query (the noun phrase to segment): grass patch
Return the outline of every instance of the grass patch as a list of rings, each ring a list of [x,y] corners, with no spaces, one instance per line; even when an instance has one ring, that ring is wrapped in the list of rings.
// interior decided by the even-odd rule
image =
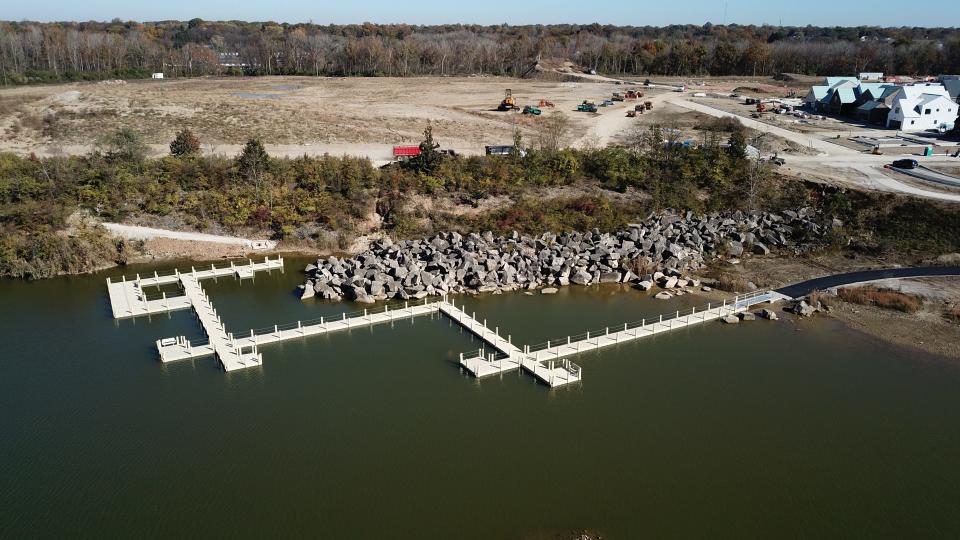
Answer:
[[[831,308],[835,307],[836,301],[836,296],[833,295],[824,291],[814,290],[808,296],[808,304],[815,306],[819,303],[823,307]]]
[[[923,305],[923,297],[886,288],[880,288],[869,285],[858,287],[838,289],[838,296],[847,302],[863,305],[872,305],[882,308],[908,313],[916,313]]]

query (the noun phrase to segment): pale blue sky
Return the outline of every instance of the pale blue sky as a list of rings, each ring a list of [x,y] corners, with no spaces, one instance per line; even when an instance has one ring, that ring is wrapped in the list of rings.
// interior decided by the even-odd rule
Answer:
[[[335,1],[283,0],[258,1],[224,0],[44,0],[30,2],[19,0],[1,0],[0,19],[52,21],[114,19],[148,21],[175,19],[186,20],[196,17],[209,20],[229,20],[332,23],[352,23],[367,22],[427,24],[463,22],[475,24],[588,23],[631,25],[649,25],[723,23],[726,2],[726,19],[727,23],[803,25],[846,26],[868,25],[891,26],[960,26],[960,3],[956,0],[927,0],[922,3],[923,9],[906,9],[903,3],[889,0],[853,1],[819,0],[769,0],[762,2],[739,0],[683,0],[676,1],[618,0],[585,1],[581,0],[421,0],[339,0]]]

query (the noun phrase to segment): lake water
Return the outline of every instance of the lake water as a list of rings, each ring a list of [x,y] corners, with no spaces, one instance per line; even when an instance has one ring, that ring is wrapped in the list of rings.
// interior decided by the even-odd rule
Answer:
[[[960,367],[945,360],[880,344],[829,319],[705,325],[579,356],[585,379],[576,386],[551,390],[518,372],[479,382],[463,374],[455,363],[458,353],[480,345],[441,316],[262,347],[264,367],[225,375],[211,358],[161,365],[155,356],[155,339],[179,335],[198,338],[203,334],[190,311],[117,322],[111,318],[104,280],[150,266],[38,282],[0,281],[0,326],[5,345],[0,360],[0,537],[256,537],[301,536],[332,538],[556,538],[584,527],[614,538],[960,538]],[[690,306],[690,296],[666,302],[611,288],[567,288],[552,296],[514,294],[463,299],[471,310],[511,335],[515,344],[533,343]],[[355,310],[353,305],[298,300],[292,293],[304,261],[290,259],[285,273],[259,274],[254,281],[203,282],[229,330],[238,331]]]

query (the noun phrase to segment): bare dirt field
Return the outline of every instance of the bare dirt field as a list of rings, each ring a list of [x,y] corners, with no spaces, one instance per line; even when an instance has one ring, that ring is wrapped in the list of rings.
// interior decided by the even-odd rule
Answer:
[[[428,122],[433,125],[435,138],[445,146],[467,153],[482,153],[484,145],[511,143],[514,126],[533,137],[542,118],[495,110],[508,87],[512,89],[520,105],[537,105],[541,98],[554,102],[556,108],[544,108],[544,115],[563,113],[573,121],[571,143],[588,136],[603,145],[630,126],[625,103],[603,108],[599,114],[576,113],[576,105],[586,99],[599,102],[626,87],[605,81],[568,82],[488,77],[446,78],[351,78],[263,77],[87,83],[5,89],[0,92],[0,150],[46,155],[87,153],[101,134],[125,125],[139,132],[159,155],[179,129],[190,128],[203,140],[207,152],[232,154],[250,137],[260,137],[275,155],[350,153],[388,157],[391,145],[418,143]]]
[[[636,85],[624,84],[601,76],[566,75],[576,80],[516,79],[494,77],[424,78],[340,78],[284,77],[176,79],[156,81],[108,81],[0,89],[0,151],[45,155],[88,153],[100,136],[125,125],[140,133],[156,155],[163,154],[178,129],[190,128],[203,140],[205,152],[232,155],[251,137],[260,137],[273,155],[357,154],[380,160],[389,159],[392,145],[418,143],[428,122],[433,125],[435,137],[443,146],[468,154],[482,153],[485,145],[510,144],[515,126],[535,142],[539,124],[550,114],[565,114],[572,122],[568,143],[579,147],[622,142],[637,125],[676,123],[688,128],[700,119],[693,113],[660,109],[659,101],[673,94],[664,88],[641,88],[655,104],[655,115],[626,118],[626,111],[637,102],[618,102],[594,114],[576,112],[576,105],[585,100],[599,102]],[[759,77],[668,82],[672,84],[690,84],[690,91],[728,92],[744,86],[782,93],[781,82]],[[553,102],[556,108],[544,108],[542,117],[495,111],[507,88],[512,88],[519,105],[537,105],[542,98]]]

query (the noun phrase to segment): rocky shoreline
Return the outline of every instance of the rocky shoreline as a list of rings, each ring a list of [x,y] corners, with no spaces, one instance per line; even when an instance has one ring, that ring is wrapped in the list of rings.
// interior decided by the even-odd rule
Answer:
[[[515,232],[503,237],[489,232],[464,235],[454,232],[440,233],[428,239],[394,242],[386,237],[375,242],[366,251],[350,258],[326,257],[306,266],[307,281],[301,286],[301,298],[320,297],[334,300],[347,299],[366,304],[389,299],[415,299],[450,293],[477,293],[603,283],[631,283],[648,290],[656,282],[665,288],[676,287],[689,274],[701,269],[709,260],[719,257],[741,257],[748,253],[759,256],[769,254],[772,249],[791,249],[798,253],[810,249],[832,228],[843,224],[808,207],[793,211],[694,215],[668,212],[656,215],[616,233],[602,233],[597,229],[582,233],[544,234],[537,236],[521,235]]]

